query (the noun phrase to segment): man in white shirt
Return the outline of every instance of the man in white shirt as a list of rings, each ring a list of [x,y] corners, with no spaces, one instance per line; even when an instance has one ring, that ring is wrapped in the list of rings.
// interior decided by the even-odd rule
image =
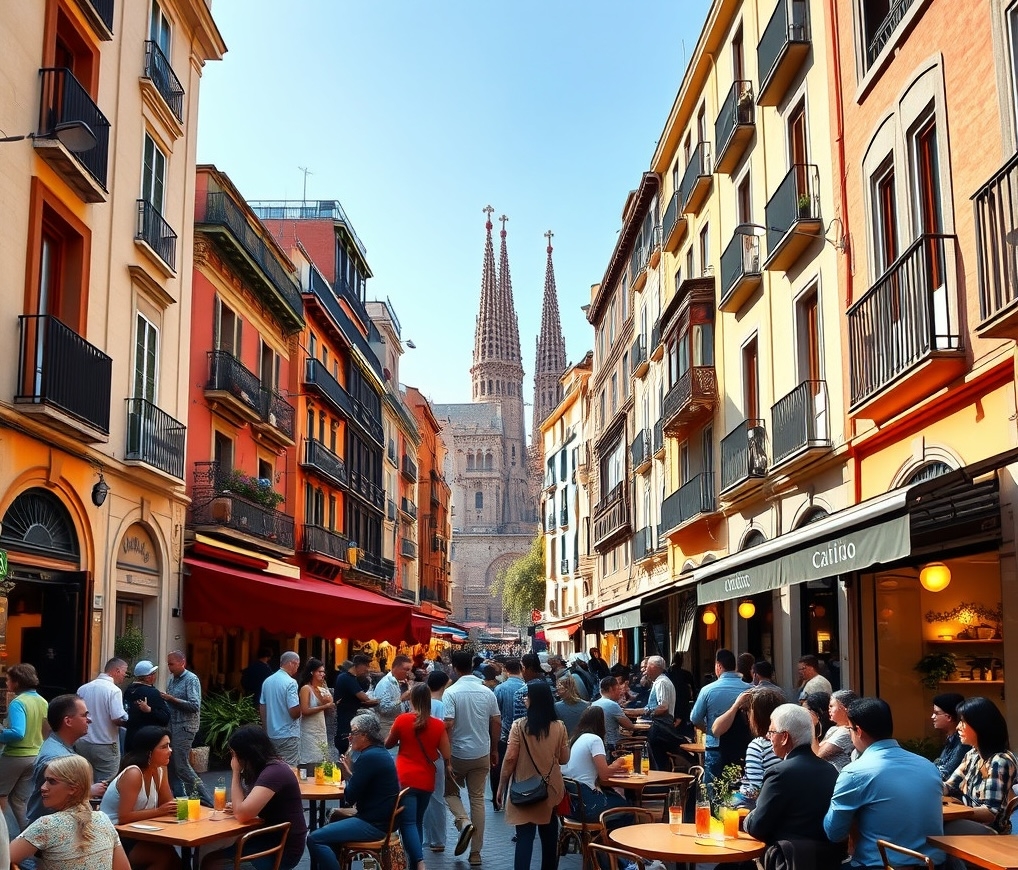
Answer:
[[[455,855],[461,855],[470,844],[469,865],[480,866],[483,841],[485,812],[484,802],[485,786],[490,768],[497,765],[501,722],[500,710],[494,694],[472,672],[472,658],[469,652],[457,652],[452,654],[452,664],[460,678],[444,694],[446,729],[451,741],[453,777],[446,777],[445,797],[459,832]],[[461,798],[460,788],[465,777],[470,805],[469,818]]]
[[[600,680],[600,697],[592,702],[591,706],[601,707],[604,711],[605,725],[605,744],[609,754],[613,751],[621,736],[620,732],[624,731],[627,735],[634,733],[634,727],[631,720],[625,714],[618,701],[622,693],[622,687],[617,678],[609,676]]]
[[[798,672],[803,682],[799,696],[800,701],[809,693],[817,692],[832,693],[832,685],[824,676],[819,673],[819,659],[814,655],[809,654],[801,657],[798,662]]]
[[[387,737],[396,717],[402,713],[410,711],[410,690],[409,679],[412,669],[412,661],[407,655],[396,655],[390,672],[381,678],[374,690],[373,695],[378,704],[376,712],[380,721],[383,741]],[[395,757],[398,746],[389,751]]]
[[[77,694],[84,701],[92,716],[92,721],[87,733],[76,741],[74,746],[75,752],[88,760],[93,768],[93,782],[110,781],[117,775],[120,762],[119,728],[127,722],[121,685],[126,677],[127,662],[119,658],[111,658],[97,678],[79,688]]]
[[[666,664],[662,656],[650,656],[646,661],[646,676],[652,683],[647,705],[642,714],[651,718],[652,725],[648,740],[648,745],[655,770],[670,770],[670,764],[667,752],[675,750],[678,741],[673,739],[674,731],[674,715],[676,696],[674,685],[665,673]]]

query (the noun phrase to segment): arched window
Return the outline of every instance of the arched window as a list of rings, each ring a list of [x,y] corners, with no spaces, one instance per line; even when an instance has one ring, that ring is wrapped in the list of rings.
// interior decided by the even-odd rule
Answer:
[[[483,509],[483,491],[475,491],[475,509],[479,510]]]
[[[468,451],[466,457],[466,466],[467,470],[474,470],[475,466],[475,459],[473,451]]]
[[[746,550],[764,543],[766,539],[763,533],[757,529],[753,529],[746,534],[743,540],[741,550]]]
[[[480,391],[481,395],[485,395],[485,383],[482,381],[480,385]]]
[[[0,543],[4,549],[35,553],[64,561],[78,563],[79,545],[71,514],[57,496],[45,489],[35,488],[24,492],[16,498],[3,516]]]
[[[953,469],[948,465],[941,461],[932,461],[923,465],[915,471],[904,481],[904,485],[909,486],[929,481],[945,474],[950,473]]]
[[[484,466],[485,470],[493,470],[493,455],[490,450],[485,454],[484,461]]]

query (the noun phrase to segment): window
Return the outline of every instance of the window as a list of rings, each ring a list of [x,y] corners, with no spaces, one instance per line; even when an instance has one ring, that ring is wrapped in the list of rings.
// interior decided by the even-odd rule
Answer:
[[[746,80],[745,70],[743,36],[743,27],[740,25],[733,37],[731,45],[732,67],[734,81]]]
[[[28,280],[32,298],[27,307],[29,313],[55,316],[71,329],[80,334],[85,332],[85,314],[87,302],[90,231],[59,200],[52,196],[37,178],[33,178],[31,198],[31,229],[33,237],[31,248],[38,253],[31,264]]]
[[[280,358],[265,341],[260,340],[259,371],[259,376],[262,387],[273,392],[278,392],[280,372]]]
[[[744,347],[742,352],[743,364],[743,376],[745,416],[747,420],[758,419],[759,412],[758,345],[755,335]]]
[[[701,451],[703,473],[709,477],[713,475],[714,469],[713,428],[711,423],[704,428],[701,439]]]
[[[684,442],[680,445],[679,452],[679,482],[680,486],[688,482],[690,478],[689,451],[688,442]]]
[[[213,457],[219,468],[220,474],[225,474],[231,471],[234,466],[234,444],[232,438],[218,431],[214,433],[214,455]]]
[[[892,23],[888,20],[893,0],[862,0],[862,19],[864,43],[866,47],[867,69],[875,61],[884,46],[895,29]],[[908,4],[894,3],[898,6],[907,6]]]
[[[752,223],[752,216],[750,178],[748,171],[738,184],[737,193],[737,221],[740,223]]]
[[[171,27],[168,19],[156,0],[152,0],[150,18],[150,40],[156,43],[166,57],[170,58],[171,36]]]
[[[483,491],[476,491],[474,495],[475,509],[478,510],[483,510]]]
[[[615,446],[610,454],[603,459],[602,472],[602,491],[605,496],[625,480],[626,446],[622,439]]]
[[[937,234],[942,232],[943,223],[940,185],[936,118],[931,112],[918,125],[911,138],[913,182],[912,187],[915,193],[914,233],[916,237],[922,234]]]
[[[616,333],[615,314],[615,300],[613,299],[609,306],[607,319],[608,321],[608,347],[610,348],[614,346]]]
[[[613,371],[611,378],[611,413],[613,417],[618,409],[618,373]]]
[[[272,463],[264,459],[258,459],[258,478],[272,481],[274,477],[274,471]]]
[[[1018,3],[1013,3],[1006,12],[1006,36],[1009,60],[1010,86],[1012,105],[1012,112],[1018,111]],[[1014,123],[1018,126],[1018,114],[1014,119]]]
[[[475,460],[473,451],[468,451],[466,457],[466,467],[468,471],[474,470],[475,466]]]
[[[628,399],[629,393],[629,374],[630,370],[629,361],[629,350],[623,353],[621,364],[623,400]]]
[[[797,304],[798,348],[798,362],[800,374],[799,381],[820,381],[823,376],[822,371],[817,291],[813,288],[801,298]]]
[[[336,531],[337,513],[337,499],[334,494],[330,494],[329,499],[329,523],[328,528],[332,531]]]
[[[143,171],[141,198],[148,203],[161,215],[164,211],[164,201],[166,166],[166,156],[156,144],[150,135],[146,133],[144,138]]]
[[[872,189],[874,213],[874,276],[880,276],[898,257],[897,209],[893,158],[889,158],[872,179]]]
[[[685,264],[685,274],[690,278],[695,277],[694,264],[694,252],[692,243],[691,242],[686,251]]]
[[[227,352],[237,358],[241,357],[242,337],[242,319],[222,302],[217,295],[215,304],[216,312],[215,349]],[[312,335],[312,346],[315,340]]]
[[[709,226],[709,224],[703,227],[699,236],[699,252],[701,267],[701,275],[708,275],[710,267]]]
[[[145,399],[155,405],[157,400],[158,353],[158,329],[145,317],[139,313],[136,322],[135,353],[133,389],[132,397]]]
[[[789,117],[788,125],[789,157],[791,166],[796,168],[796,191],[797,197],[809,194],[807,162],[808,164],[805,110],[805,104],[803,100],[798,104]]]

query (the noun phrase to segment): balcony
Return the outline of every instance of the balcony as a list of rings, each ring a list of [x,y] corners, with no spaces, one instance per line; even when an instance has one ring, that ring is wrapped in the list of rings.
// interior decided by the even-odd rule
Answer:
[[[344,460],[335,454],[321,442],[311,438],[305,438],[303,455],[300,463],[303,468],[314,473],[330,482],[336,486],[345,488],[348,484],[348,475]]]
[[[354,571],[361,574],[368,575],[368,579],[382,586],[395,576],[395,563],[376,554],[360,551],[356,564],[350,566]]]
[[[824,380],[805,381],[772,406],[771,413],[773,432],[772,446],[773,468],[830,450],[829,411],[827,386]]]
[[[626,481],[618,484],[596,505],[593,513],[594,545],[599,552],[605,551],[629,536],[631,530],[630,515]]]
[[[650,431],[645,428],[637,433],[636,437],[631,444],[631,460],[632,468],[635,473],[641,473],[650,467],[651,459]]]
[[[292,333],[299,331],[304,323],[302,296],[295,278],[280,261],[277,251],[254,230],[244,212],[226,193],[211,191],[196,203],[195,229],[204,233],[216,246],[218,250],[278,319],[285,332]]]
[[[384,490],[380,484],[359,470],[348,468],[349,492],[359,497],[369,505],[375,508],[380,512],[384,511],[386,498]]]
[[[886,45],[902,22],[910,8],[916,0],[893,0],[887,14],[877,27],[872,29],[873,34],[867,43],[866,52],[866,62],[867,70],[874,65]]]
[[[824,244],[824,230],[820,205],[818,169],[814,164],[794,164],[781,182],[765,208],[765,221],[767,229],[767,246],[768,250],[765,268],[769,270],[788,271],[809,248],[819,249]]]
[[[132,398],[127,400],[127,440],[124,460],[129,463],[143,463],[179,480],[184,479],[184,456],[186,427],[146,399]]]
[[[927,234],[919,237],[847,311],[850,361],[850,411],[854,416],[881,422],[927,398],[953,381],[966,370],[957,317],[958,272],[955,236]]]
[[[379,445],[383,444],[383,430],[380,420],[365,406],[350,395],[343,386],[339,384],[322,363],[314,358],[308,358],[306,362],[304,385],[329,402],[333,408],[361,430]]]
[[[559,572],[560,576],[565,576],[569,575],[570,571],[570,563],[568,557],[560,560]]]
[[[77,0],[77,5],[99,39],[107,42],[113,38],[114,6],[114,0]]]
[[[640,562],[655,554],[651,527],[646,526],[637,530],[632,537],[632,557],[634,562]]]
[[[680,202],[680,191],[676,190],[672,195],[666,208],[662,222],[663,236],[663,250],[673,253],[677,250],[688,229],[688,222]]]
[[[263,388],[260,391],[260,420],[252,422],[252,427],[261,439],[283,448],[293,446],[295,435],[295,408],[281,396],[274,391]]]
[[[755,133],[755,108],[752,82],[747,80],[739,80],[734,82],[722,106],[715,124],[715,138],[716,148],[715,171],[719,173],[731,174],[740,163],[750,144]]]
[[[398,466],[398,455],[396,445],[394,439],[389,439],[387,446],[386,454],[389,461],[393,466]]]
[[[761,81],[758,104],[762,106],[778,106],[788,93],[811,49],[811,42],[807,0],[780,0],[767,25],[757,48],[758,68]]]
[[[665,444],[663,422],[659,420],[653,425],[653,456],[658,459],[663,458],[665,451]]]
[[[418,468],[416,462],[407,454],[403,454],[400,468],[401,474],[405,479],[411,482],[416,482],[418,478]]]
[[[409,559],[417,559],[417,543],[407,538],[401,538],[400,543],[400,553],[402,557]]]
[[[308,287],[302,291],[312,304],[317,304],[320,310],[327,315],[338,330],[340,338],[347,344],[359,350],[378,375],[382,375],[382,368],[369,342],[361,333],[360,329],[339,302],[337,292],[341,285],[337,283],[335,291],[315,267],[308,271]],[[368,319],[361,321],[368,324]]]
[[[151,82],[156,91],[177,122],[182,123],[183,117],[184,90],[164,53],[154,41],[148,40],[145,44],[146,52],[143,77]]]
[[[647,278],[647,270],[649,263],[646,249],[638,242],[630,256],[629,271],[629,278],[632,290],[637,292],[645,286]]]
[[[345,536],[313,524],[304,524],[302,531],[301,552],[325,557],[339,562],[348,563],[350,542]]]
[[[696,146],[691,155],[680,185],[680,197],[681,209],[684,214],[694,214],[698,213],[706,199],[711,187],[713,178],[711,165],[710,142],[699,142]]]
[[[135,241],[143,244],[166,268],[162,271],[167,278],[176,273],[175,255],[177,236],[153,204],[142,199],[137,201],[138,213]]]
[[[984,337],[1018,339],[1018,248],[1012,242],[1018,235],[1018,154],[1016,154],[973,195],[976,225],[976,252],[978,267],[980,310],[979,334]]]
[[[232,354],[226,351],[211,351],[207,353],[209,364],[209,376],[204,390],[205,396],[212,404],[212,408],[230,419],[238,425],[261,421],[261,386],[258,378],[241,364]]]
[[[664,346],[662,338],[662,332],[660,320],[656,320],[652,328],[650,340],[650,358],[655,361],[659,361],[663,358],[664,350]]]
[[[562,507],[559,512],[559,525],[562,529],[568,527],[569,523],[569,515],[567,507]]]
[[[645,374],[649,367],[649,362],[646,350],[646,338],[642,335],[638,335],[633,344],[631,352],[631,360],[632,374],[637,377],[641,377]]]
[[[108,196],[107,180],[110,124],[85,89],[67,68],[45,68],[40,70],[41,80],[41,95],[38,131],[33,138],[33,145],[36,151],[75,192],[86,203],[106,202]],[[78,153],[70,152],[55,136],[57,125],[83,121],[96,137],[96,144],[90,150]]]
[[[395,521],[396,517],[396,506],[395,501],[391,499],[387,499],[386,504],[386,515],[387,519],[391,521]]]
[[[249,544],[263,550],[290,555],[294,552],[294,518],[231,491],[228,474],[220,470],[219,463],[214,461],[195,462],[190,513],[192,528],[196,531],[211,533]]]
[[[431,489],[430,488],[429,498],[431,505],[435,506],[439,506],[441,502],[439,494],[436,488],[433,485]]]
[[[659,537],[673,534],[694,520],[717,512],[717,505],[714,490],[714,473],[702,473],[692,477],[662,502],[661,513],[661,522],[659,526]]]
[[[749,419],[740,424],[721,440],[721,492],[733,498],[740,491],[765,477],[768,469],[766,443],[767,439],[765,424],[762,419]]]
[[[417,507],[413,501],[405,497],[401,497],[400,502],[400,511],[412,520],[416,520],[418,515]]]
[[[673,437],[677,437],[711,415],[718,404],[718,396],[716,370],[714,366],[692,366],[680,375],[678,380],[668,391],[664,397],[661,416],[665,434]]]
[[[721,262],[721,289],[722,293],[719,307],[723,312],[737,313],[760,286],[762,281],[759,238],[749,234],[735,233],[722,255]]]
[[[556,529],[556,517],[554,511],[548,514],[545,527],[545,531],[550,532],[554,532]]]
[[[20,337],[17,391],[13,401],[22,405],[21,412],[46,417],[48,423],[89,443],[108,441],[111,393],[112,359],[52,315],[19,315]]]

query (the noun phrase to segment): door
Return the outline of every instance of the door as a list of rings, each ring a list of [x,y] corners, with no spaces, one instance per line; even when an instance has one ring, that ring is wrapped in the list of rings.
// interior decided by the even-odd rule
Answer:
[[[790,165],[796,169],[796,202],[804,195],[809,196],[807,169],[808,158],[805,113],[804,102],[800,102],[793,111],[788,123]]]
[[[86,620],[91,610],[83,605],[90,587],[88,572],[63,572],[46,575],[47,579],[18,582],[34,587],[39,596],[41,625],[22,629],[22,659],[35,665],[40,681],[39,692],[43,697],[52,698],[59,694],[75,692],[87,679],[87,665],[89,661],[90,634],[87,630]]]

